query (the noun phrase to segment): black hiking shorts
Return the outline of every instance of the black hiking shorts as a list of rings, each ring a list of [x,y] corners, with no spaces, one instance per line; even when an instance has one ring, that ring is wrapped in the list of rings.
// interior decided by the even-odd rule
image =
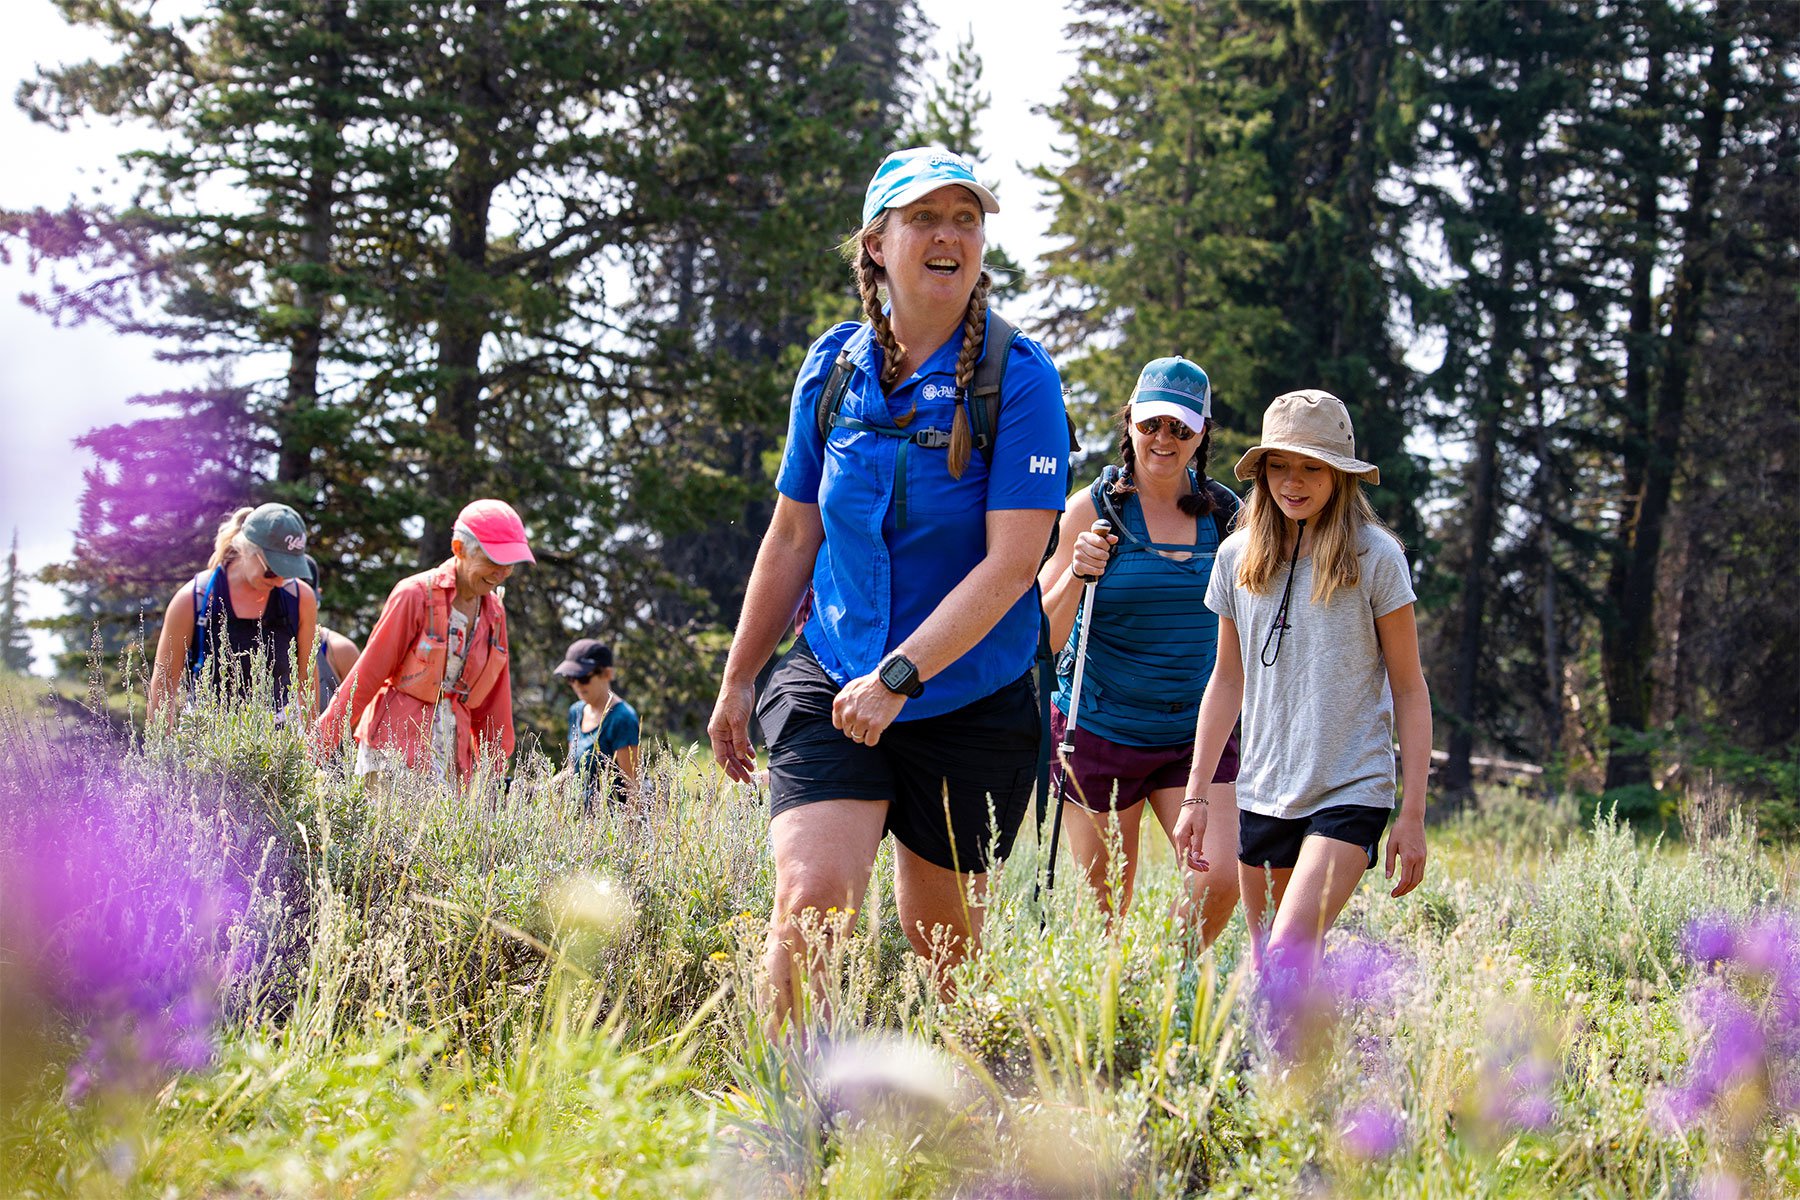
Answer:
[[[889,725],[875,746],[855,742],[832,724],[832,703],[840,688],[821,667],[803,637],[775,668],[757,705],[757,720],[768,741],[772,817],[813,802],[846,799],[890,802],[885,827],[905,847],[932,864],[962,872],[982,872],[1009,853],[1033,794],[1041,728],[1034,678],[1029,670],[1014,682],[951,713]]]

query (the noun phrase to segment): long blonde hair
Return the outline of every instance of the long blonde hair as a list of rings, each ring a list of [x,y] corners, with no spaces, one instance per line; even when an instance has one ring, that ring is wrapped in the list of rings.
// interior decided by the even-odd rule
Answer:
[[[241,531],[248,517],[256,510],[252,507],[243,507],[228,515],[221,523],[217,529],[213,551],[207,565],[209,570],[229,563],[253,548]]]
[[[884,355],[880,383],[885,393],[900,381],[900,371],[906,350],[894,334],[887,314],[881,309],[880,292],[886,274],[867,249],[867,239],[884,233],[891,209],[884,209],[838,247],[840,252],[853,268],[864,314]],[[992,275],[983,269],[971,293],[963,324],[963,338],[954,378],[963,400],[956,405],[948,450],[948,467],[953,478],[960,478],[969,461],[973,444],[965,405],[974,402],[970,394],[975,365],[983,344],[989,295],[993,285]],[[916,413],[916,401],[913,409],[894,422],[903,428]]]
[[[1359,540],[1362,527],[1371,526],[1399,540],[1374,511],[1362,489],[1361,479],[1326,463],[1333,476],[1333,494],[1319,513],[1308,522],[1314,530],[1312,603],[1325,605],[1339,587],[1352,588],[1360,582]],[[1261,595],[1272,590],[1279,572],[1287,565],[1283,543],[1288,521],[1272,497],[1266,477],[1266,455],[1254,464],[1254,485],[1244,512],[1239,516],[1239,527],[1248,530],[1248,543],[1237,570],[1236,584]]]

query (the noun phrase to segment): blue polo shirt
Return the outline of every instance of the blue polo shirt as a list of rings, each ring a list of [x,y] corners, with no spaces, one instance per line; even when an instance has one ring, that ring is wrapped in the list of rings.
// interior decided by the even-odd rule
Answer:
[[[865,423],[889,427],[917,406],[906,428],[950,430],[956,404],[955,365],[961,342],[960,331],[886,398],[879,387],[880,349],[868,324],[843,323],[812,345],[794,388],[788,440],[776,485],[783,496],[820,507],[825,534],[813,573],[814,606],[804,633],[821,666],[838,685],[873,671],[883,657],[916,629],[986,555],[986,512],[1016,509],[1063,511],[1067,489],[1068,439],[1060,376],[1042,347],[1022,335],[1014,338],[1006,371],[991,466],[977,449],[960,479],[951,478],[946,450],[910,445],[901,456],[902,439],[839,426],[822,443],[816,423],[819,393],[841,349],[848,351],[853,368],[840,413]],[[979,643],[927,683],[923,695],[904,704],[898,720],[915,720],[954,711],[1013,682],[1031,668],[1040,630],[1036,588],[1028,589]],[[897,501],[897,472],[905,461],[904,522]]]

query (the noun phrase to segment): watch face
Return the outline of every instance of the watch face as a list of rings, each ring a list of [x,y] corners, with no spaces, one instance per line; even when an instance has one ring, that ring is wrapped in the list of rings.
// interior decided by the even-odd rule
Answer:
[[[902,657],[895,656],[882,665],[879,674],[880,681],[892,691],[910,695],[915,694],[917,686],[917,675],[915,666]]]

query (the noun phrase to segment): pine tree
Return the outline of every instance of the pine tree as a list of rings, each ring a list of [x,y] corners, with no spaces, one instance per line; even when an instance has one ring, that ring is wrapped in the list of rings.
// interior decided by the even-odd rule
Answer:
[[[1259,18],[1217,5],[1195,5],[1175,0],[1090,0],[1072,29],[1080,44],[1077,68],[1052,113],[1070,149],[1068,162],[1036,172],[1053,190],[1055,206],[1050,232],[1063,243],[1046,256],[1050,292],[1041,321],[1064,375],[1084,402],[1090,430],[1107,429],[1144,360],[1179,353],[1201,363],[1215,383],[1215,411],[1225,431],[1243,431],[1260,411],[1264,353],[1288,329],[1264,282],[1281,255],[1267,228],[1271,180],[1262,144],[1274,91],[1246,67],[1276,52],[1252,27]]]
[[[0,577],[0,667],[22,674],[29,673],[32,661],[32,654],[27,626],[20,608],[18,593],[19,570],[18,563],[18,531],[14,528],[4,577]]]
[[[1532,596],[1555,585],[1545,512],[1527,516],[1557,494],[1548,481],[1560,471],[1545,414],[1568,411],[1570,399],[1545,367],[1569,354],[1559,313],[1583,306],[1589,289],[1559,268],[1567,232],[1555,218],[1583,182],[1574,177],[1562,130],[1588,109],[1590,62],[1602,35],[1600,22],[1570,5],[1496,4],[1435,9],[1423,49],[1430,73],[1423,159],[1414,181],[1422,221],[1441,231],[1450,278],[1416,298],[1415,316],[1441,335],[1447,349],[1442,364],[1423,382],[1443,416],[1435,429],[1441,441],[1461,440],[1469,448],[1456,499],[1436,533],[1449,544],[1440,565],[1455,570],[1456,601],[1443,636],[1434,640],[1438,705],[1448,719],[1442,787],[1452,800],[1471,798],[1470,758],[1478,737],[1523,753],[1524,726],[1536,730],[1532,753],[1554,744],[1562,708],[1560,680],[1528,669],[1539,657],[1556,662],[1562,641],[1553,616],[1542,641],[1530,634],[1529,615],[1544,612]]]

